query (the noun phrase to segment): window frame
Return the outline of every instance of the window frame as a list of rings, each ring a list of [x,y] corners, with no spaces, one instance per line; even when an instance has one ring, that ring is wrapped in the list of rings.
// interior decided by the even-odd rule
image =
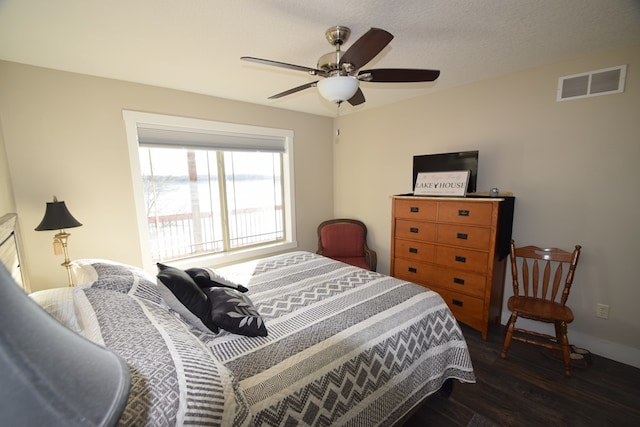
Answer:
[[[138,127],[147,127],[170,128],[184,132],[195,131],[249,135],[267,137],[282,138],[285,148],[282,157],[283,187],[283,210],[285,239],[281,241],[247,248],[242,248],[226,252],[192,256],[170,262],[176,267],[185,268],[196,266],[213,266],[227,264],[270,255],[297,248],[295,212],[293,149],[293,140],[294,134],[292,130],[263,127],[150,113],[127,110],[123,110],[123,116],[127,138],[138,232],[140,253],[144,268],[150,270],[154,267],[151,257],[150,240],[148,230],[139,152]]]

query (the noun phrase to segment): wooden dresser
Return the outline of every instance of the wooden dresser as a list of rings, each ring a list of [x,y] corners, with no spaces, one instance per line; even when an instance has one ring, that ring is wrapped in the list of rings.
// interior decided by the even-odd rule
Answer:
[[[394,196],[392,210],[391,275],[395,277],[422,285],[439,293],[447,303],[458,320],[478,330],[486,341],[489,324],[500,323],[505,275],[511,235],[514,205],[514,198],[459,198]]]

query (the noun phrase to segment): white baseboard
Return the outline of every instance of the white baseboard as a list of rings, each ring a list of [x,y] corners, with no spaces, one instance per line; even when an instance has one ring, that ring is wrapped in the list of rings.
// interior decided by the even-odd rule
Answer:
[[[592,353],[621,363],[640,368],[640,350],[628,346],[613,342],[587,334],[570,330],[570,344],[586,349]],[[543,333],[554,335],[553,326],[525,319],[518,319],[517,325],[524,328]],[[501,321],[502,325],[506,325],[511,313],[507,311],[502,313]]]

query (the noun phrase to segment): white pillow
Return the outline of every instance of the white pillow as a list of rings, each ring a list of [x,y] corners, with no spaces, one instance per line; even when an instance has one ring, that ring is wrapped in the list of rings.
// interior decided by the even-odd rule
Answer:
[[[74,260],[70,262],[70,266],[72,275],[73,283],[77,286],[86,284],[94,282],[99,277],[92,265],[94,261],[98,261],[99,260],[80,259],[78,260]]]
[[[66,327],[76,332],[82,332],[76,315],[73,297],[73,287],[66,287],[64,288],[58,288],[36,291],[29,296],[52,316]]]

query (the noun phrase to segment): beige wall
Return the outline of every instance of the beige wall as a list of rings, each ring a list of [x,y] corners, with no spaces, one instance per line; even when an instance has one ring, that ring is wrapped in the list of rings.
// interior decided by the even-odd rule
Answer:
[[[333,214],[332,176],[332,119],[166,89],[38,68],[0,61],[0,115],[12,187],[3,167],[0,177],[0,186],[13,189],[16,209],[21,222],[29,277],[33,290],[66,285],[65,270],[59,266],[63,259],[53,254],[52,243],[53,232],[36,232],[32,230],[41,221],[47,201],[51,201],[54,194],[65,202],[74,216],[83,223],[82,227],[70,229],[69,250],[71,258],[107,258],[141,266],[138,235],[126,136],[122,113],[124,109],[294,130],[294,142],[297,238],[300,249],[315,251],[317,244],[316,225]]]
[[[574,338],[602,354],[623,351],[640,366],[640,285],[637,272],[640,200],[638,196],[640,179],[640,46],[631,49],[609,52],[509,75],[504,77],[430,95],[382,109],[345,116],[336,121],[341,135],[334,145],[334,203],[336,216],[352,216],[364,220],[371,230],[370,243],[378,253],[379,271],[389,272],[390,238],[390,195],[411,192],[412,155],[476,149],[480,151],[478,192],[494,187],[513,192],[517,198],[513,234],[519,244],[535,244],[571,248],[577,243],[584,246],[570,300],[576,319],[570,328]],[[624,93],[556,103],[557,77],[628,63],[626,89]],[[610,320],[595,318],[596,303],[610,304]]]
[[[13,196],[13,191],[8,167],[9,163],[6,155],[6,151],[2,131],[2,122],[0,116],[0,216],[11,212],[15,212],[15,204]]]

